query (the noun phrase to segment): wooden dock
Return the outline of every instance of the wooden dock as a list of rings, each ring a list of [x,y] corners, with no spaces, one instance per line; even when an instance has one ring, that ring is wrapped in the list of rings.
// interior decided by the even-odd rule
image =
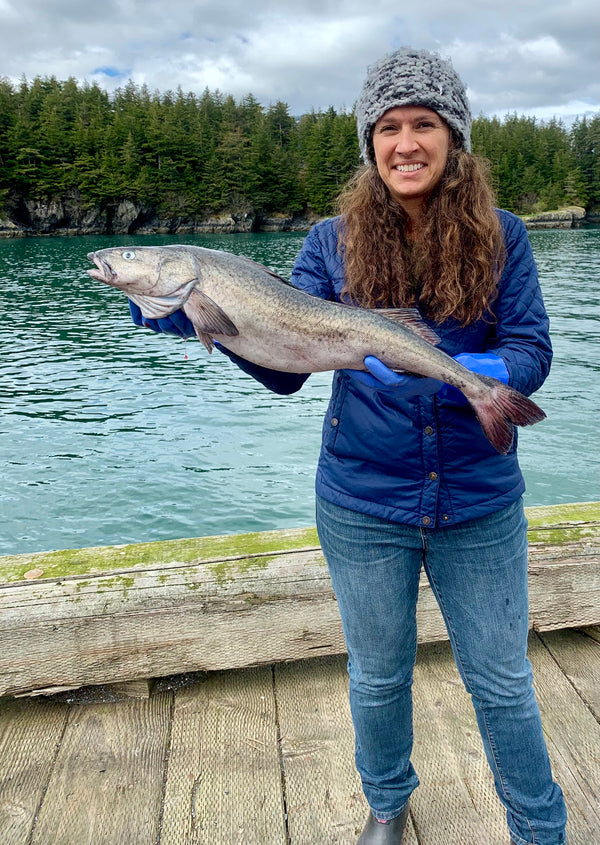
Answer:
[[[334,656],[269,666],[171,677],[157,681],[149,698],[122,698],[110,687],[90,688],[46,698],[3,699],[0,705],[0,828],[2,845],[326,845],[355,843],[367,813],[355,768],[344,656]],[[411,799],[411,818],[403,843],[413,845],[509,845],[503,810],[495,794],[470,703],[457,674],[447,642],[420,645],[415,674],[415,742],[413,760],[422,782]],[[548,745],[556,777],[563,787],[569,811],[569,845],[596,845],[600,842],[599,787],[600,759],[600,635],[598,627],[531,635],[530,652]]]
[[[313,532],[300,530],[245,537],[214,538],[0,558],[0,782],[0,845],[354,845],[368,811],[354,766],[346,668],[336,604]],[[530,654],[550,756],[569,809],[568,845],[598,845],[600,839],[600,580],[598,548],[600,513],[597,502],[529,510],[531,623]],[[460,680],[427,584],[423,581],[419,601],[420,642],[413,686],[415,737],[413,760],[422,784],[414,793],[404,845],[509,845],[504,812],[495,793],[470,702]]]

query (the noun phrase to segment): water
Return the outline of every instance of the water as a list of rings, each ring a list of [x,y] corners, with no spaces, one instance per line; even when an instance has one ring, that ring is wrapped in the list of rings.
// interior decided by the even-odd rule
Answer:
[[[313,489],[322,420],[329,395],[331,374],[313,374],[301,392],[291,397],[275,397],[216,352],[210,357],[199,343],[160,335],[132,326],[123,294],[88,278],[86,252],[106,246],[138,242],[139,237],[0,240],[0,443],[3,479],[0,488],[0,554],[261,530],[314,524]],[[520,456],[527,483],[526,505],[598,499],[598,337],[598,230],[531,232],[552,325],[555,358],[551,376],[536,396],[549,419],[520,433]],[[180,237],[176,240],[245,254],[288,278],[304,235],[292,233]],[[175,242],[175,238],[159,236],[142,240],[144,244]]]

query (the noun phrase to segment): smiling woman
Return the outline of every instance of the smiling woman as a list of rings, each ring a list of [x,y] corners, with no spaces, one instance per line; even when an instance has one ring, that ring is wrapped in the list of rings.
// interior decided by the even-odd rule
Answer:
[[[424,568],[445,616],[460,672],[473,700],[488,761],[507,814],[511,838],[517,844],[562,845],[566,816],[561,789],[553,780],[527,658],[527,539],[521,497],[524,487],[515,447],[500,457],[479,448],[469,415],[457,397],[428,377],[415,384],[389,384],[381,361],[364,359],[370,373],[337,372],[325,426],[317,479],[317,528],[339,606],[349,658],[350,702],[356,737],[356,762],[371,811],[359,840],[360,845],[401,845],[411,794],[419,782],[412,764],[412,676],[417,640],[415,613],[420,569]],[[340,221],[319,223],[309,234],[295,267],[292,281],[307,291],[354,304],[391,307],[416,304],[441,337],[441,347],[492,384],[500,380],[531,394],[548,376],[552,353],[536,267],[522,222],[496,209],[484,169],[470,152],[471,115],[464,86],[449,62],[432,53],[405,48],[385,57],[370,69],[356,106],[359,139],[365,164],[342,198]]]
[[[419,221],[425,200],[441,180],[446,166],[450,144],[451,132],[447,123],[433,110],[416,106],[404,106],[390,109],[377,122],[373,130],[372,143],[378,172],[393,198],[415,222]]]

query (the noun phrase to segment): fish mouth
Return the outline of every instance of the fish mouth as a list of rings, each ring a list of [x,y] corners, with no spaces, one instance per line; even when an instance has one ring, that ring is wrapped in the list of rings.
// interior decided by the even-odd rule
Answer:
[[[96,253],[92,252],[87,254],[87,258],[96,265],[96,269],[91,269],[86,271],[88,275],[95,279],[106,283],[110,285],[116,285],[117,275],[107,262]]]

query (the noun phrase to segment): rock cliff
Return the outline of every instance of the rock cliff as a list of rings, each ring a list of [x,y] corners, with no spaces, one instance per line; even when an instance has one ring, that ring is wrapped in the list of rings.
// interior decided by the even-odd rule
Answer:
[[[554,211],[542,212],[538,214],[529,216],[523,217],[526,227],[531,230],[553,228],[565,229],[576,228],[587,222],[585,208],[577,206],[573,206]]]
[[[112,204],[90,205],[84,202],[76,191],[67,196],[36,200],[13,198],[8,201],[5,213],[0,215],[0,237],[12,237],[42,235],[156,234],[233,233],[246,233],[256,231],[307,231],[319,218],[311,214],[262,216],[250,211],[240,211],[234,210],[213,215],[199,216],[183,215],[163,215],[152,207],[127,200]]]

